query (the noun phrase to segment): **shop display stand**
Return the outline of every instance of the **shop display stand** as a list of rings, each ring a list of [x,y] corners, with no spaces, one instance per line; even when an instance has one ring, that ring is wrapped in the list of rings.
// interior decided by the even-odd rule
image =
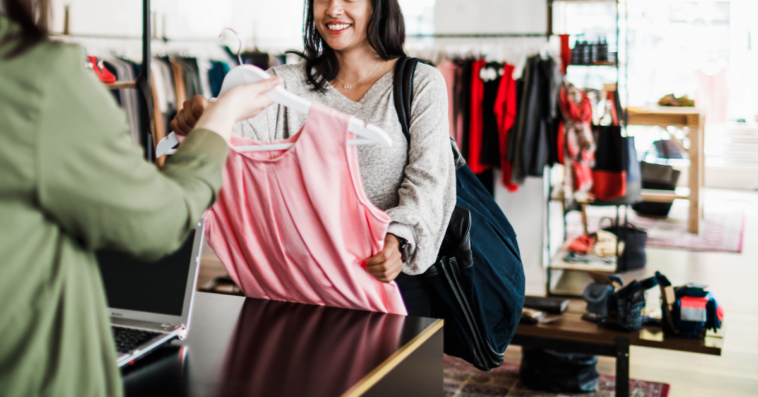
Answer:
[[[576,298],[581,296],[582,291],[575,291],[553,290],[554,284],[568,272],[591,272],[618,273],[622,255],[627,251],[621,247],[626,239],[626,228],[623,236],[617,236],[615,263],[610,264],[606,263],[589,264],[579,263],[567,263],[562,261],[567,252],[567,223],[566,219],[568,203],[565,197],[559,200],[562,204],[564,232],[563,237],[563,246],[553,257],[551,243],[550,220],[550,203],[553,199],[553,185],[550,171],[548,174],[548,198],[546,216],[546,236],[547,242],[545,252],[549,259],[547,264],[546,291],[547,295],[553,297]],[[620,28],[622,15],[620,9],[619,0],[547,0],[548,8],[547,16],[548,36],[553,35],[553,8],[555,2],[578,3],[590,3],[599,2],[614,3],[616,7],[616,37],[617,57],[615,62],[603,61],[586,64],[568,65],[572,67],[616,66],[616,84],[605,84],[602,91],[609,92],[618,91],[627,95],[625,84],[626,76],[625,57],[621,59],[621,45],[622,33]],[[624,227],[628,222],[629,204],[616,205],[615,225],[620,226],[620,207],[624,205]],[[591,200],[579,200],[571,199],[581,206],[585,233],[587,233],[587,221],[585,209],[587,205],[593,205]],[[621,124],[625,129],[627,116],[625,110],[620,117]],[[561,272],[557,280],[553,272]],[[623,260],[626,264],[626,256]]]
[[[704,216],[704,209],[702,193],[704,182],[705,165],[704,144],[705,112],[701,109],[690,107],[664,107],[657,106],[648,108],[630,108],[628,112],[628,125],[659,126],[664,129],[670,126],[688,129],[689,149],[687,149],[690,165],[688,171],[689,195],[680,195],[674,192],[659,190],[643,189],[642,194],[643,201],[652,202],[670,203],[677,199],[689,200],[690,204],[688,219],[688,233],[699,234],[700,230],[700,221]],[[675,136],[671,135],[672,141],[683,150],[684,146]]]

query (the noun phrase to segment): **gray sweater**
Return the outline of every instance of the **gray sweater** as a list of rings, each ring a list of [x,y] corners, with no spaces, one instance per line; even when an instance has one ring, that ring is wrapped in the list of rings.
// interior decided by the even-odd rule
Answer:
[[[420,63],[415,74],[411,126],[411,147],[410,152],[394,107],[393,86],[393,70],[381,77],[359,102],[353,102],[329,84],[325,93],[314,92],[306,82],[304,61],[298,64],[275,67],[269,70],[269,74],[281,76],[286,89],[304,98],[321,103],[379,126],[389,134],[394,142],[390,148],[374,145],[358,146],[359,165],[364,189],[370,200],[389,215],[391,222],[388,232],[407,240],[411,246],[411,258],[403,267],[403,272],[410,275],[422,274],[434,263],[456,201],[455,172],[449,138],[447,89],[443,77],[435,68]],[[238,123],[235,127],[235,134],[258,141],[268,141],[285,139],[298,132],[305,123],[306,115],[275,105],[254,118]]]

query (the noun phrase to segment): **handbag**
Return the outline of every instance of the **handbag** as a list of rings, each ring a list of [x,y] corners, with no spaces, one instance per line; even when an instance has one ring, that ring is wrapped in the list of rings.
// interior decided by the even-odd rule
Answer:
[[[657,183],[662,184],[671,184],[673,180],[673,174],[674,170],[671,165],[667,165],[645,162],[640,162],[643,182]]]
[[[625,179],[626,186],[624,195],[615,199],[609,200],[597,200],[592,204],[597,205],[623,205],[634,204],[642,201],[643,177],[643,173],[641,169],[641,164],[637,156],[634,136],[628,136],[626,137],[620,136],[623,171],[625,173],[626,181]]]
[[[643,320],[642,313],[646,303],[645,291],[658,285],[658,279],[654,276],[641,281],[634,281],[614,293],[614,303],[613,312],[616,325],[628,331],[633,331],[641,329]]]
[[[689,284],[674,288],[668,279],[661,272],[656,272],[655,276],[661,289],[661,304],[663,316],[662,321],[664,335],[673,337],[689,339],[703,339],[707,330],[717,331],[723,326],[724,311],[723,307],[719,305],[714,295],[707,290],[707,286],[694,284]]]
[[[645,189],[675,191],[681,172],[674,169],[671,165],[641,162],[642,178],[642,187]],[[663,203],[653,202],[644,202],[644,201],[631,206],[635,211],[642,214],[656,216],[668,216],[674,202]],[[663,145],[664,151],[664,158],[668,158],[668,150],[666,145]],[[648,153],[646,152],[644,157],[646,158]],[[670,142],[668,141],[656,141],[659,142]]]
[[[523,347],[522,352],[522,358],[520,370],[520,379],[529,389],[546,391],[552,393],[588,393],[596,391],[599,379],[599,374],[596,368],[599,356],[593,355],[566,353],[546,349]]]
[[[646,255],[645,248],[647,240],[647,233],[639,229],[632,223],[628,223],[624,226],[620,226],[611,220],[611,226],[603,229],[616,235],[619,240],[623,240],[625,244],[623,253],[618,256],[617,271],[622,272],[642,268],[646,266]],[[603,220],[611,218],[605,217],[600,220],[600,224],[602,225]]]
[[[424,274],[433,289],[433,306],[435,315],[445,319],[444,340],[444,353],[464,359],[480,370],[487,371],[502,365],[505,351],[513,336],[520,320],[525,294],[525,281],[523,268],[514,230],[493,198],[469,168],[458,151],[456,142],[451,137],[451,144],[456,170],[456,207],[451,217],[437,260]],[[413,79],[418,60],[413,58],[402,58],[397,61],[394,78],[394,103],[403,132],[410,145],[411,141],[410,128]]]
[[[595,153],[595,165],[592,170],[593,184],[591,191],[597,200],[604,201],[609,201],[618,199],[624,197],[627,193],[627,174],[625,165],[623,152],[624,142],[621,132],[621,127],[616,125],[609,126],[595,126],[596,138],[597,145]]]

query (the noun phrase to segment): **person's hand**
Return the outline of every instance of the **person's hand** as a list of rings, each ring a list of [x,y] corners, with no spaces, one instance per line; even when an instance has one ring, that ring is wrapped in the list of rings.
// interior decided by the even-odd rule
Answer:
[[[379,281],[387,283],[393,281],[400,273],[403,265],[402,256],[399,248],[400,244],[396,237],[391,234],[386,234],[384,248],[377,254],[365,260],[366,266],[366,270]]]
[[[274,77],[255,83],[247,84],[233,88],[227,91],[214,102],[205,104],[202,114],[194,125],[195,129],[207,129],[220,135],[228,142],[231,136],[233,125],[237,122],[256,116],[273,103],[265,94],[278,86],[281,82],[281,77]],[[194,112],[197,108],[190,107],[184,117],[185,124],[194,117]]]
[[[182,110],[178,112],[174,119],[170,122],[170,129],[177,134],[185,136],[193,129],[210,102],[200,95],[196,95],[184,102]]]
[[[282,80],[281,77],[276,76],[271,78],[254,83],[238,86],[227,91],[217,99],[217,101],[210,106],[220,106],[232,112],[235,118],[235,122],[251,118],[256,116],[274,102],[265,94],[280,85]]]

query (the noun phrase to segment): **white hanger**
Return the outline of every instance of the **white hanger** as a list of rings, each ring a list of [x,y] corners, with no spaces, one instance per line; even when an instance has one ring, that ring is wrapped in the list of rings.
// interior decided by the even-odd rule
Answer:
[[[355,117],[351,117],[348,126],[348,131],[365,139],[355,139],[348,141],[348,145],[355,145],[378,144],[388,147],[392,146],[392,140],[386,132],[377,126],[369,124]],[[241,85],[253,83],[272,77],[261,69],[253,65],[241,65],[231,70],[224,79],[219,96],[230,89]],[[312,102],[296,95],[279,86],[266,94],[273,101],[288,108],[305,114],[309,114]],[[176,134],[173,132],[160,141],[156,148],[156,157],[176,152],[172,148],[179,144]],[[279,144],[242,146],[234,147],[239,151],[263,151],[284,150],[291,147],[293,143],[283,143]]]

